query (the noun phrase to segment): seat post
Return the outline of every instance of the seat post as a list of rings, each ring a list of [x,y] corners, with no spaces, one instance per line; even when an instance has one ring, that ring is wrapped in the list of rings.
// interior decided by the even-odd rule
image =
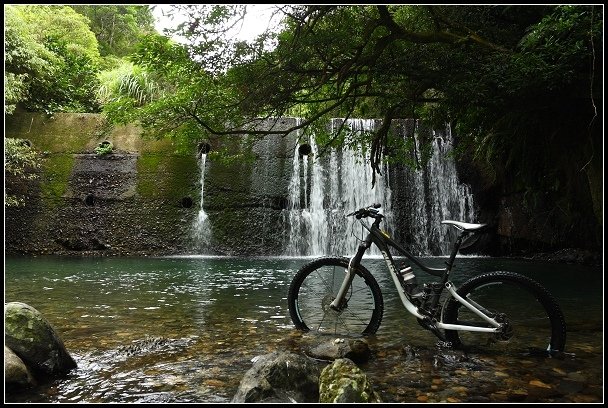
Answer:
[[[450,271],[453,265],[453,263],[460,247],[462,243],[464,236],[468,233],[466,230],[462,230],[459,235],[453,246],[453,248],[449,258],[447,262],[446,263],[448,267],[448,271]]]

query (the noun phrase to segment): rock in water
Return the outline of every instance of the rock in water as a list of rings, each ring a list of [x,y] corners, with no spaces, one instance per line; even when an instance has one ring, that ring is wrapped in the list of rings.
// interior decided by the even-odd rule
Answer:
[[[8,390],[28,388],[36,384],[36,383],[30,371],[21,359],[11,350],[5,346],[4,349],[5,373],[5,385]]]
[[[324,368],[321,373],[319,383],[320,403],[333,403],[382,402],[379,396],[373,389],[367,377],[363,371],[357,367],[355,363],[348,359],[344,358],[335,360],[334,363]]]
[[[63,374],[76,367],[76,363],[67,351],[59,335],[48,321],[34,308],[24,303],[18,302],[10,302],[5,305],[5,345],[13,351],[35,374],[56,375]]]
[[[233,399],[233,403],[254,402],[292,403],[297,402],[318,402],[319,395],[318,380],[320,370],[312,359],[297,354],[285,352],[274,352],[256,358],[253,365],[245,374]]]

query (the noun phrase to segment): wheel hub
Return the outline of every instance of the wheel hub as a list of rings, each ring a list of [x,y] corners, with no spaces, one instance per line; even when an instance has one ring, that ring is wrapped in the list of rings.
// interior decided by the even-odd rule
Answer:
[[[507,341],[511,339],[514,333],[514,329],[508,320],[505,314],[499,314],[496,316],[496,320],[501,323],[501,330],[497,334],[497,341]]]
[[[334,301],[335,297],[331,294],[327,294],[322,298],[321,303],[322,310],[326,313],[331,312],[338,314],[342,312],[346,307],[346,303],[343,303],[340,308],[335,308],[330,305]]]

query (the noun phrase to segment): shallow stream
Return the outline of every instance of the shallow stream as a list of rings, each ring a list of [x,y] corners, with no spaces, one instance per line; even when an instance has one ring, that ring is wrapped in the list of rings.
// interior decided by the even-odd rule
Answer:
[[[254,356],[280,350],[303,352],[312,339],[294,330],[286,304],[288,286],[297,269],[310,260],[303,258],[231,258],[194,256],[158,258],[85,258],[29,257],[5,259],[5,302],[16,301],[27,303],[41,312],[60,334],[68,350],[79,366],[66,376],[22,394],[5,395],[5,402],[60,403],[80,402],[99,403],[137,402],[142,403],[228,403],[233,397],[244,374],[251,367]],[[379,281],[385,299],[385,314],[378,334],[368,339],[373,357],[362,367],[384,402],[603,402],[603,273],[601,268],[520,260],[472,257],[460,259],[451,279],[456,284],[475,274],[492,270],[509,270],[533,277],[547,287],[557,299],[565,314],[568,330],[565,358],[540,360],[504,355],[475,355],[439,348],[436,337],[420,327],[401,305],[381,259],[367,258],[363,262]],[[446,258],[423,258],[430,266],[441,267]]]

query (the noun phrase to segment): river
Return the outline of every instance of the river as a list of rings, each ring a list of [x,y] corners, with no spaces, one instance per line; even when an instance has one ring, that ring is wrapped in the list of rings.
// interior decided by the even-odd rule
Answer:
[[[79,366],[66,376],[23,393],[5,395],[6,403],[228,403],[233,397],[244,374],[251,367],[254,356],[280,350],[300,352],[310,339],[293,328],[286,305],[287,289],[296,270],[311,259],[304,258],[239,258],[186,256],[155,258],[99,258],[11,257],[5,258],[5,302],[17,301],[26,303],[39,310],[60,334],[67,349]],[[381,284],[385,302],[385,313],[379,332],[368,340],[372,351],[372,360],[361,366],[384,402],[603,402],[603,273],[600,267],[498,258],[464,257],[455,266],[451,280],[456,284],[477,273],[493,270],[510,270],[532,277],[547,287],[561,304],[568,327],[566,355],[560,359],[527,360],[504,356],[470,355],[439,348],[433,335],[420,327],[399,302],[380,258],[365,258],[364,263]],[[442,267],[445,257],[422,258],[432,266]]]

